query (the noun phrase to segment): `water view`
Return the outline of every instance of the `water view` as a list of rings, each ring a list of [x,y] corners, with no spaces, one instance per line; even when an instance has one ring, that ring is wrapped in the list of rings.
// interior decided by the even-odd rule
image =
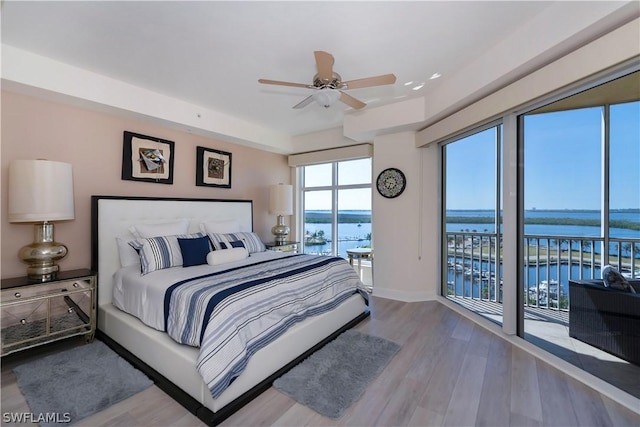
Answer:
[[[525,212],[525,245],[530,255],[525,264],[527,270],[524,286],[527,303],[537,306],[564,309],[568,308],[568,283],[570,278],[600,279],[602,249],[601,228],[601,212],[594,210],[540,210],[532,209]],[[494,210],[448,210],[446,224],[449,246],[447,277],[448,289],[451,294],[501,301],[501,284],[495,277],[501,277],[500,262],[496,267],[496,243],[491,234],[495,232]],[[332,212],[327,210],[306,211],[305,219],[304,240],[306,253],[330,254],[335,242],[338,255],[346,258],[347,249],[371,246],[371,210],[346,210],[338,212],[337,233],[337,242],[332,239]],[[610,229],[609,262],[618,266],[627,277],[640,277],[640,241],[640,209],[620,209],[611,211],[609,221]]]
[[[527,210],[525,214],[525,251],[528,255],[525,260],[526,271],[524,287],[526,303],[530,305],[564,309],[568,308],[568,279],[600,279],[601,274],[603,245],[600,212],[587,210]],[[500,245],[496,245],[494,217],[492,210],[449,210],[446,225],[448,243],[447,274],[448,290],[450,294],[501,301],[501,281],[497,281],[495,277],[502,277],[500,263],[496,264],[496,254],[500,252]],[[627,278],[640,277],[640,209],[621,209],[610,211],[608,262],[617,266]]]
[[[338,212],[337,241],[337,252],[338,256],[346,257],[346,250],[359,247],[371,247],[371,210],[343,210]],[[305,253],[309,253],[330,254],[333,246],[332,231],[332,216],[331,211],[325,210],[309,210],[305,212],[304,239]]]
[[[601,212],[594,210],[525,210],[525,235],[550,235],[596,237],[601,235]],[[447,210],[447,231],[458,232],[462,231],[495,232],[494,210]],[[640,209],[620,209],[610,211],[610,233],[611,237],[632,238],[640,238]]]

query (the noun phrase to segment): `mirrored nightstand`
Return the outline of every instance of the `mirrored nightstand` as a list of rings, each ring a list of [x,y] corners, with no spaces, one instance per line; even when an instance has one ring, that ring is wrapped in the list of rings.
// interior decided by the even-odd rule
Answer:
[[[292,252],[297,253],[299,248],[299,242],[295,241],[286,241],[282,243],[271,242],[265,243],[267,250],[270,250],[284,252]]]
[[[2,332],[0,351],[2,356],[21,350],[76,335],[85,335],[87,341],[93,340],[96,326],[96,287],[97,273],[83,269],[59,272],[56,279],[41,283],[33,283],[26,277],[2,279],[0,309]]]

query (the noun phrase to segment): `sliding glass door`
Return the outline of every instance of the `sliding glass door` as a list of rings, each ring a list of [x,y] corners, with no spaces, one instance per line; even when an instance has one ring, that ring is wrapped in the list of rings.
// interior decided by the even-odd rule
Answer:
[[[502,296],[501,223],[500,186],[502,143],[502,126],[496,125],[450,142],[443,147],[443,200],[444,235],[443,286],[442,294],[451,300],[481,314],[498,323],[502,324]]]
[[[629,378],[640,378],[640,367],[570,336],[572,303],[569,280],[600,279],[603,266],[612,265],[627,280],[640,280],[640,72],[637,65],[631,70],[617,71],[615,76],[564,97],[557,96],[550,102],[533,105],[519,114],[504,115],[501,125],[483,127],[441,144],[442,162],[442,296],[502,325],[504,333],[513,333],[631,394],[640,398],[640,385]]]

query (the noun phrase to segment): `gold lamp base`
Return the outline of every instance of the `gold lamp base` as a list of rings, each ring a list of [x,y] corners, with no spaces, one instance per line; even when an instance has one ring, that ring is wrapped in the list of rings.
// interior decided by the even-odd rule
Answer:
[[[27,273],[28,279],[33,281],[44,282],[54,279],[59,271],[59,266],[55,263],[67,256],[68,250],[66,246],[54,240],[54,226],[52,223],[44,222],[34,225],[34,240],[32,244],[25,246],[21,248],[18,255],[22,262],[28,264]]]
[[[290,231],[290,227],[287,226],[284,222],[284,216],[278,214],[277,219],[277,224],[273,227],[271,231],[274,236],[275,243],[280,245],[284,244],[287,240],[288,235]]]

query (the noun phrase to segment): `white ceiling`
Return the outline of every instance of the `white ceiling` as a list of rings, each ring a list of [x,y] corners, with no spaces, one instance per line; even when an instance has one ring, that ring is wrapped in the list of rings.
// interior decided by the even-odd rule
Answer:
[[[324,50],[335,55],[334,69],[345,81],[393,72],[397,77],[395,85],[352,90],[348,93],[367,103],[369,108],[419,96],[427,96],[457,70],[471,63],[553,3],[540,1],[494,2],[431,2],[265,2],[147,2],[23,2],[3,1],[2,6],[2,43],[120,80],[206,108],[225,113],[291,135],[297,135],[341,126],[344,113],[352,110],[339,102],[327,110],[313,103],[300,111],[290,108],[311,93],[309,89],[259,85],[258,78],[309,83],[316,72],[313,51]],[[433,73],[442,73],[440,79],[428,80]],[[424,84],[418,91],[412,88]]]
[[[302,110],[292,110],[293,106],[310,94],[308,89],[259,85],[258,78],[310,83],[316,71],[313,50],[325,50],[335,57],[334,69],[345,81],[393,72],[397,77],[396,85],[354,90],[348,92],[372,106],[425,94],[459,67],[473,60],[511,33],[516,26],[550,5],[546,2],[182,2],[8,2],[2,5],[2,39],[3,43],[99,73],[192,103],[294,135],[340,126],[346,105],[339,103],[327,110],[313,103]],[[439,80],[428,80],[435,72],[443,74]],[[416,92],[412,88],[423,83],[424,87]]]

